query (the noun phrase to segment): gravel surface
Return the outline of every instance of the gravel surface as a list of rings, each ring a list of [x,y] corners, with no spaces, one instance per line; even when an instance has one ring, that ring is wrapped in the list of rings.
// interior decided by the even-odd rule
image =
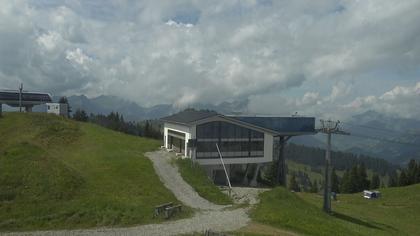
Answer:
[[[199,195],[192,187],[185,182],[179,173],[176,165],[171,165],[170,160],[174,157],[174,153],[169,153],[165,151],[158,151],[146,153],[146,155],[153,163],[156,172],[159,176],[161,180],[167,188],[173,192],[177,199],[181,201],[184,204],[193,208],[204,210],[217,210],[226,207],[222,205],[216,205],[201,197]]]
[[[240,187],[232,187],[232,197],[235,203],[248,203],[252,205],[259,203],[259,200],[258,195],[263,192],[270,190],[271,189],[265,188],[260,188]]]
[[[208,229],[215,231],[232,231],[240,228],[246,226],[249,221],[246,213],[246,209],[238,209],[230,211],[205,211],[197,213],[193,218],[174,221],[161,224],[153,224],[127,228],[109,228],[86,230],[75,230],[53,231],[41,231],[26,233],[17,233],[3,234],[9,236],[27,235],[36,236],[54,236],[93,235],[119,236],[122,235],[126,236],[137,235],[159,235],[163,236],[185,234],[197,232],[203,232]]]
[[[190,234],[196,232],[203,232],[208,229],[221,232],[234,231],[247,225],[251,221],[247,214],[248,208],[242,208],[230,210],[224,209],[228,206],[216,205],[202,198],[183,180],[178,171],[177,167],[170,164],[170,159],[173,154],[162,151],[151,152],[146,154],[152,161],[155,169],[161,180],[167,188],[171,190],[177,198],[186,205],[200,210],[191,218],[185,219],[158,224],[141,225],[141,226],[122,228],[103,228],[80,230],[39,231],[33,232],[5,233],[0,233],[0,235],[10,236],[33,235],[62,236],[85,235],[96,235],[117,236],[122,235],[126,236],[137,235],[159,235],[164,236],[169,235]],[[251,204],[258,202],[256,197],[262,189],[242,188],[234,188],[234,194],[235,198],[247,201]]]

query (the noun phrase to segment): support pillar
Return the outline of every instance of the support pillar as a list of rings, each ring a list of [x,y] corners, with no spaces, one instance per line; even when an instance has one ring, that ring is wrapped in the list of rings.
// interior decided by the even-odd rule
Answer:
[[[190,156],[188,154],[188,141],[187,137],[185,137],[184,144],[184,156],[186,157]]]
[[[260,167],[260,164],[257,164],[257,166],[255,170],[254,175],[250,183],[250,186],[253,187],[257,187],[258,184],[257,179]]]
[[[245,173],[243,178],[242,183],[244,186],[248,186],[249,183],[248,178],[249,164],[246,164],[246,166]]]
[[[33,106],[25,106],[25,112],[32,112],[32,110]]]
[[[279,147],[278,159],[277,166],[277,173],[276,178],[278,185],[286,187],[287,181],[287,177],[285,160],[284,153],[284,147],[287,141],[284,136],[280,136]]]
[[[331,164],[331,133],[327,133],[327,142],[326,159],[325,172],[324,193],[324,197],[323,208],[325,212],[330,213],[331,211],[331,175],[332,171]]]

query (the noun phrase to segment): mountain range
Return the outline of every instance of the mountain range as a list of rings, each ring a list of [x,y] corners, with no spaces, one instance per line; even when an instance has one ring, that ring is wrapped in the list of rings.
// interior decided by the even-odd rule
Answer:
[[[89,98],[83,95],[76,96],[67,97],[72,110],[83,109],[88,113],[101,114],[107,114],[113,111],[124,115],[124,119],[131,121],[137,121],[149,119],[156,119],[178,112],[181,108],[176,107],[171,104],[161,104],[149,107],[143,107],[134,102],[122,99],[122,98],[114,96],[107,96],[103,95],[93,98]],[[214,110],[223,114],[245,113],[249,101],[245,100],[244,101],[224,102],[218,105],[197,103],[190,106],[192,108]],[[59,100],[56,96],[53,100]]]
[[[332,140],[332,149],[338,151],[349,152],[382,158],[396,164],[406,164],[410,158],[420,159],[420,120],[395,117],[373,111],[369,111],[350,117],[344,122],[340,123],[341,129],[350,133],[352,135],[333,135]],[[122,114],[127,121],[138,121],[148,119],[157,119],[178,112],[181,108],[176,107],[171,104],[161,104],[150,107],[144,107],[134,102],[123,99],[119,97],[102,95],[94,98],[89,98],[83,95],[76,95],[68,97],[69,103],[73,110],[82,109],[88,113],[101,114],[108,114],[113,111]],[[189,106],[192,108],[213,110],[223,114],[247,114],[248,100],[241,101],[225,102],[216,105],[199,103]],[[301,136],[293,137],[290,142],[311,147],[316,147],[324,149],[326,145],[326,138],[324,134],[320,133],[314,135]],[[45,111],[46,107],[38,106],[34,111]],[[58,101],[59,97],[54,97],[53,100]]]
[[[420,160],[420,121],[415,119],[410,119],[390,116],[373,111],[368,111],[361,114],[355,115],[349,118],[346,122],[342,122],[340,125],[341,130],[349,132],[351,135],[332,135],[332,149],[338,151],[348,152],[382,158],[395,164],[405,164],[411,159],[416,159]],[[308,146],[326,148],[326,135],[321,133],[311,136],[293,137],[291,142]]]
[[[415,119],[410,119],[391,116],[373,111],[368,111],[351,117],[344,122],[340,123],[340,127],[345,131],[350,132],[351,135],[333,135],[333,150],[342,151],[382,158],[396,164],[406,164],[410,158],[420,159],[420,121]],[[123,114],[126,119],[134,121],[148,119],[155,119],[178,112],[181,108],[177,108],[170,104],[162,104],[149,107],[143,107],[134,102],[129,101],[113,96],[100,96],[92,99],[82,95],[80,96],[70,96],[68,100],[73,109],[83,109],[90,113],[96,113],[107,114],[113,111]],[[247,114],[248,100],[242,101],[224,102],[218,105],[206,104],[196,104],[189,106],[198,109],[203,109],[214,110],[223,114]],[[307,146],[314,147],[325,148],[326,142],[326,138],[324,134],[319,133],[315,135],[309,136],[292,137],[291,142]]]

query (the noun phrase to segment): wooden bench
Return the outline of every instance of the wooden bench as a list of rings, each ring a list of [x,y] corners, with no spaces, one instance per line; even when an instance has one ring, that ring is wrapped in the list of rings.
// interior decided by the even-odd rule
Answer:
[[[165,208],[165,219],[169,219],[171,217],[176,213],[177,213],[181,212],[182,208],[182,206],[181,205],[178,205],[174,206],[170,206]]]
[[[173,202],[169,202],[169,203],[162,204],[157,206],[155,206],[154,214],[153,216],[154,218],[158,216],[162,213],[164,212],[167,207],[171,207],[173,206]]]

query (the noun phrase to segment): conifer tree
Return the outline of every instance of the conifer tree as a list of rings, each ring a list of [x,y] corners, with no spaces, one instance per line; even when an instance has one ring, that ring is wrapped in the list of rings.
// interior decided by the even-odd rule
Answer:
[[[408,178],[405,170],[402,170],[400,174],[399,181],[399,186],[405,186],[409,185],[409,180]]]
[[[88,117],[85,111],[81,109],[77,109],[75,113],[73,115],[73,119],[79,121],[85,122],[88,121]]]
[[[331,191],[337,193],[339,193],[340,192],[339,187],[339,180],[337,175],[335,171],[335,168],[332,169],[331,182]]]
[[[314,180],[314,181],[311,186],[310,192],[315,193],[319,192],[318,191],[318,185],[317,180]]]
[[[300,189],[298,184],[296,180],[296,174],[293,172],[289,182],[289,189],[296,192],[300,192]]]
[[[360,181],[361,183],[359,175],[358,166],[356,165],[354,165],[351,170],[350,172],[349,179],[350,185],[350,189],[349,193],[354,193],[359,191]]]
[[[372,189],[378,189],[380,186],[380,180],[379,175],[375,173],[372,177],[372,179],[370,187]]]
[[[407,170],[407,176],[408,184],[415,184],[417,179],[417,164],[415,160],[413,159],[411,159],[408,165]]]
[[[346,170],[341,180],[340,191],[342,193],[350,193],[351,191],[350,174],[351,173],[347,170]]]
[[[416,179],[415,183],[420,183],[420,163],[418,163],[417,168],[416,175]]]
[[[397,187],[399,182],[398,179],[398,177],[395,171],[393,172],[389,175],[388,186],[389,187]]]
[[[150,125],[148,121],[146,121],[144,131],[144,136],[146,137],[150,137]]]
[[[362,162],[358,168],[358,187],[356,192],[359,192],[369,188],[370,184],[370,182],[367,175],[366,168],[363,162]]]

